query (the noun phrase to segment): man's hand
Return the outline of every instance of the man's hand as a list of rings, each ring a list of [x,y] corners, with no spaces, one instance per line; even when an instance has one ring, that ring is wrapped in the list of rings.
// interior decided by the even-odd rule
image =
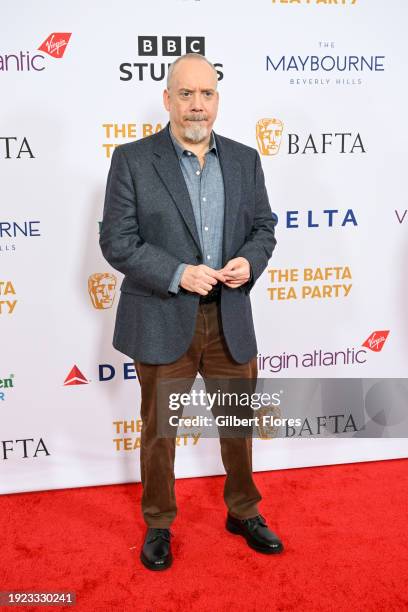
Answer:
[[[224,284],[231,288],[236,288],[246,283],[250,278],[251,272],[250,265],[247,259],[243,257],[239,257],[229,260],[227,263],[219,272],[223,274],[225,278]]]
[[[211,268],[203,264],[198,265],[188,265],[185,269],[180,280],[180,286],[185,289],[203,296],[207,295],[212,288],[216,285],[218,281],[225,282],[226,278],[222,272]]]

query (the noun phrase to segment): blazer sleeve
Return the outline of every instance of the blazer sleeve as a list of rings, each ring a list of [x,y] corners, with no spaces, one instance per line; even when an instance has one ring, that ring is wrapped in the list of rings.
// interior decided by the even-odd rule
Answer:
[[[275,236],[275,228],[277,221],[276,215],[272,213],[265,184],[264,175],[259,154],[256,152],[254,177],[255,195],[255,211],[253,223],[249,236],[242,247],[235,253],[234,257],[244,257],[249,261],[251,269],[251,275],[250,279],[242,288],[248,295],[255,283],[266,267],[277,242]]]
[[[126,156],[119,146],[113,153],[107,182],[102,223],[99,242],[103,255],[113,268],[118,270],[135,282],[149,289],[162,296],[170,297],[168,290],[178,266],[182,263],[175,257],[161,248],[144,241],[139,234],[139,228],[137,220],[137,203],[136,192]]]

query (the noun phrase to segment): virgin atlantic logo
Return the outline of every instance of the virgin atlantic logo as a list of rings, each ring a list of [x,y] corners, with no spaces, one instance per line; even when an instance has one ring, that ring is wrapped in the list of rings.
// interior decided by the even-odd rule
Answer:
[[[62,58],[64,54],[72,33],[51,33],[48,37],[41,45],[38,49],[44,52],[53,57],[58,58]]]
[[[376,331],[372,333],[362,345],[363,346],[375,352],[379,352],[381,351],[388,336],[390,332],[388,331]]]

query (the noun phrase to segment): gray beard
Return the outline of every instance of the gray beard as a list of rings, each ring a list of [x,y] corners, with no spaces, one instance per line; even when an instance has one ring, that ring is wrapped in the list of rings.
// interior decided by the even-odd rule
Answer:
[[[207,138],[208,134],[208,128],[205,126],[196,125],[198,126],[185,127],[184,132],[184,139],[189,142],[196,144],[200,143]]]

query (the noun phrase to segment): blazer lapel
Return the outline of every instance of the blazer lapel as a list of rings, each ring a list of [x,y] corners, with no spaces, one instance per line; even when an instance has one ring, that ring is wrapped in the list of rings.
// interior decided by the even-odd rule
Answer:
[[[158,174],[166,187],[186,224],[202,256],[201,247],[193,210],[189,194],[179,162],[170,137],[168,125],[158,134],[154,154],[153,164]],[[223,247],[223,266],[230,259],[232,242],[236,220],[238,216],[241,192],[241,168],[239,163],[232,155],[227,142],[221,136],[215,135],[224,184],[225,209],[224,214]]]
[[[200,242],[193,210],[189,194],[180,165],[169,134],[167,125],[158,135],[159,137],[155,146],[153,164],[157,172],[170,194],[173,200],[185,222],[201,254],[201,249]]]
[[[233,156],[229,148],[227,141],[215,134],[220,163],[223,176],[225,199],[224,227],[223,240],[223,265],[225,265],[232,255],[231,250],[235,224],[237,219],[240,202],[241,190],[241,168],[239,163]]]

